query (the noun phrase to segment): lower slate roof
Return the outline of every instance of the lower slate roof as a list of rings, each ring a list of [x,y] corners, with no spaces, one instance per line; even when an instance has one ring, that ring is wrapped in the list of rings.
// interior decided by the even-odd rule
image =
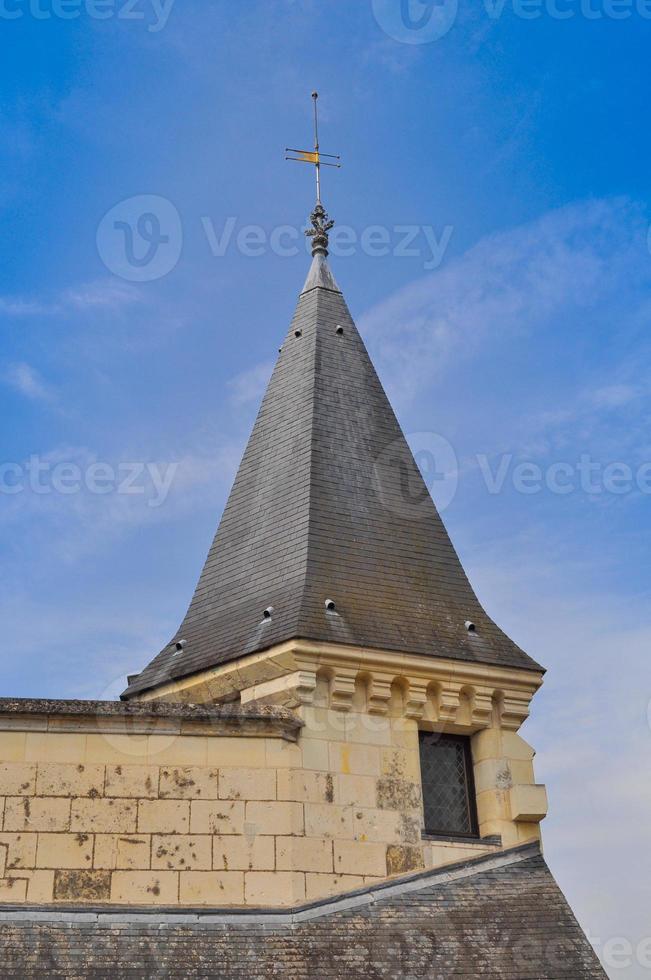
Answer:
[[[216,910],[182,914],[162,910],[98,911],[15,909],[0,905],[0,957],[3,978],[87,980],[162,977],[181,980],[268,980],[277,976],[287,980],[408,980],[488,977],[492,980],[602,980],[606,976],[535,844],[412,877],[290,912]]]
[[[292,639],[314,640],[527,669],[542,669],[487,616],[468,580],[349,311],[323,256],[317,256],[283,345],[214,540],[187,613],[174,638],[139,675],[130,679],[127,697]],[[335,602],[335,611],[326,610],[326,599]]]

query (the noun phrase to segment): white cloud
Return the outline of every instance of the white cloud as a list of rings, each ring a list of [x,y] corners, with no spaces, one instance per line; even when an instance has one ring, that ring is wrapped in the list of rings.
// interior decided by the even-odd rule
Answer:
[[[118,309],[135,304],[142,300],[142,294],[136,286],[116,278],[99,280],[66,290],[62,295],[62,302],[66,305],[80,311],[99,308],[111,310]]]
[[[44,381],[36,369],[23,362],[9,365],[6,369],[3,376],[5,383],[29,399],[37,401],[50,401],[53,397],[52,389]]]
[[[12,296],[0,297],[0,314],[20,318],[56,316],[68,312],[85,312],[98,309],[117,310],[142,301],[142,295],[136,286],[112,277],[95,281],[66,289],[50,300]]]
[[[235,440],[203,445],[193,452],[180,456],[170,452],[168,458],[155,461],[138,453],[122,453],[107,460],[88,448],[62,445],[18,463],[18,470],[2,477],[0,484],[0,526],[12,525],[12,540],[17,553],[28,554],[32,545],[47,541],[49,554],[57,555],[57,560],[72,564],[91,554],[108,548],[110,544],[144,526],[173,522],[204,507],[214,507],[215,524],[235,474],[243,447]]]
[[[637,207],[622,199],[580,203],[550,213],[524,226],[488,236],[463,255],[448,262],[434,274],[412,283],[366,313],[359,323],[378,349],[383,374],[398,399],[413,398],[434,379],[446,372],[451,364],[473,357],[489,343],[498,344],[550,328],[561,317],[577,313],[585,319],[605,301],[621,295],[623,304],[630,300],[630,289],[651,278],[651,260],[645,242],[646,226]],[[629,302],[628,317],[634,317],[636,310]]]
[[[590,393],[590,399],[593,405],[599,408],[617,408],[628,404],[636,398],[639,393],[639,389],[632,385],[626,384],[616,384],[599,388]]]
[[[242,406],[253,402],[257,402],[262,398],[272,373],[274,365],[273,361],[265,361],[237,375],[227,383],[230,390],[232,403],[236,406]]]
[[[651,845],[649,757],[651,734],[647,712],[651,693],[647,664],[651,647],[651,615],[647,606],[635,598],[595,592],[587,583],[588,563],[566,560],[567,545],[547,529],[523,538],[503,538],[466,563],[471,577],[491,616],[548,670],[542,690],[536,695],[523,735],[537,751],[535,776],[549,788],[550,813],[542,828],[547,860],[586,930],[602,943],[616,936],[625,937],[635,945],[648,934],[648,911],[651,900]],[[632,968],[622,974],[628,978],[645,976],[645,971]]]

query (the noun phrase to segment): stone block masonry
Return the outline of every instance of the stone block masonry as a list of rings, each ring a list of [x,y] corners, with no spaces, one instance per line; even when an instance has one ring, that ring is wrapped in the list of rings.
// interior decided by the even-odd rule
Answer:
[[[287,708],[260,704],[216,706],[155,702],[139,703],[0,701],[0,903],[7,905],[142,906],[189,907],[290,906],[347,892],[398,875],[490,853],[499,845],[478,841],[451,846],[421,840],[422,812],[418,770],[416,722],[388,717],[368,730],[349,713],[342,738],[341,715],[324,705],[317,726]],[[487,769],[483,789],[489,793],[493,744],[487,739],[478,763]],[[524,749],[522,765],[531,764]]]

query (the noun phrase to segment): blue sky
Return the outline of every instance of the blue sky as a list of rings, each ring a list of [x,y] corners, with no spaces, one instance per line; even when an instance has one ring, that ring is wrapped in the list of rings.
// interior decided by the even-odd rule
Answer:
[[[640,0],[513,0],[411,5],[402,21],[399,0],[277,0],[90,3],[6,0],[0,3],[0,201],[5,243],[0,270],[0,399],[2,424],[0,621],[4,624],[3,695],[114,696],[168,639],[185,610],[308,266],[300,233],[314,196],[310,171],[283,161],[284,147],[310,143],[310,90],[322,92],[322,147],[343,154],[345,169],[325,173],[325,203],[344,231],[331,263],[404,426],[425,467],[433,453],[450,478],[431,485],[472,581],[491,615],[550,672],[524,733],[538,750],[537,775],[550,789],[551,813],[545,825],[546,857],[614,976],[648,976],[639,943],[648,937],[651,870],[649,831],[649,511],[651,491],[649,168],[648,93],[651,7]],[[126,233],[114,229],[151,213],[134,240],[135,264],[125,259]],[[632,944],[631,956],[610,944],[618,936]],[[100,487],[75,490],[76,473]]]

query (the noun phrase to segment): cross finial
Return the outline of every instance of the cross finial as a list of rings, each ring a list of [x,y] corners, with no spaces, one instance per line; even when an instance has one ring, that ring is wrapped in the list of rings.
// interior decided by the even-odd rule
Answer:
[[[294,153],[298,156],[286,156],[286,159],[296,162],[312,163],[315,167],[316,179],[316,206],[310,217],[313,228],[307,231],[306,235],[313,239],[312,248],[312,254],[328,255],[328,233],[334,225],[334,221],[329,219],[321,199],[321,166],[340,168],[341,163],[328,161],[340,161],[340,156],[321,152],[319,139],[318,94],[315,90],[312,94],[314,110],[314,150],[310,151],[286,148],[286,154]]]

